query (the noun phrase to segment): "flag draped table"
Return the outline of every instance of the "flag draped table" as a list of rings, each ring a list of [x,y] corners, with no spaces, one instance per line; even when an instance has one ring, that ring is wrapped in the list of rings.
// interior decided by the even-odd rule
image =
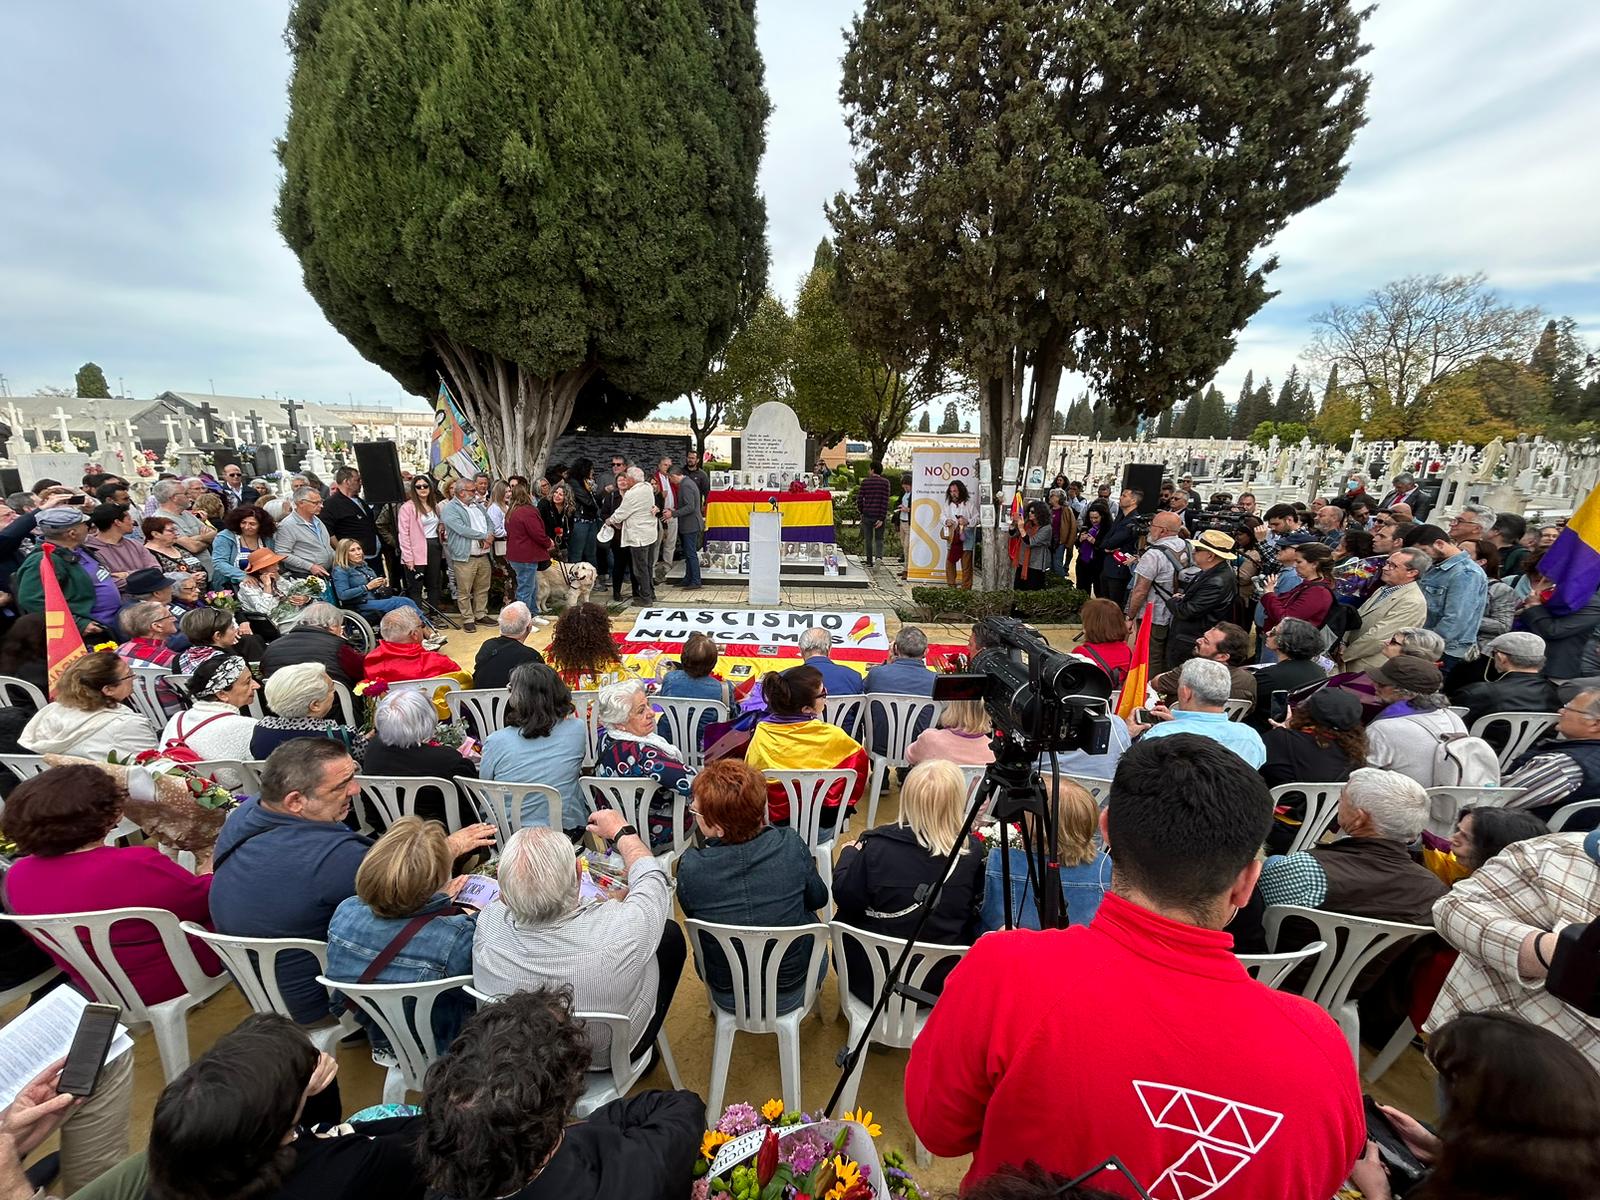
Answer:
[[[785,490],[729,489],[710,491],[707,507],[705,542],[748,542],[751,511],[771,511],[774,499],[782,520],[782,542],[829,544],[836,541],[832,494],[824,490],[795,492]]]

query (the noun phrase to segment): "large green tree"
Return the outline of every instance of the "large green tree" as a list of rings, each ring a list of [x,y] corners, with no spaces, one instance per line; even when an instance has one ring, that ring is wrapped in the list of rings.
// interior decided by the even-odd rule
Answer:
[[[655,0],[643,6],[591,0],[552,4],[513,0],[298,0],[285,34],[293,60],[277,224],[301,262],[305,285],[336,329],[413,393],[430,394],[442,374],[478,430],[499,472],[536,469],[584,395],[587,424],[634,415],[698,387],[766,275],[765,210],[755,186],[769,108],[755,39],[754,0]]]
[[[75,386],[77,398],[109,398],[111,394],[107,380],[102,369],[95,362],[87,362],[76,371]]]
[[[1346,0],[1281,0],[1272,4],[1197,4],[1190,0],[976,0],[956,6],[911,0],[867,0],[848,33],[841,92],[856,158],[856,186],[830,205],[853,322],[864,339],[892,359],[930,353],[958,356],[977,383],[982,452],[999,481],[1006,455],[1042,455],[1063,369],[1077,369],[1122,417],[1158,411],[1209,378],[1234,350],[1234,333],[1270,298],[1265,279],[1276,261],[1260,252],[1293,214],[1330,194],[1342,177],[1344,156],[1360,120],[1368,82],[1358,71],[1360,13]],[[992,584],[1003,555],[986,554]]]
[[[1485,277],[1428,275],[1398,279],[1371,293],[1354,305],[1334,304],[1312,318],[1315,332],[1308,354],[1315,360],[1340,370],[1345,391],[1359,399],[1368,437],[1408,436],[1419,433],[1432,407],[1430,391],[1450,376],[1487,357],[1526,359],[1539,340],[1540,310],[1508,303],[1487,286]]]

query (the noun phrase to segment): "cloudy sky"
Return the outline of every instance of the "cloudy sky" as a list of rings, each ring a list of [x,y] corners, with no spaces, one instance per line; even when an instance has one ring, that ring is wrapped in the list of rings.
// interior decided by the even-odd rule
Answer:
[[[289,394],[326,403],[396,401],[400,389],[342,341],[301,287],[297,263],[272,228],[277,170],[271,146],[283,127],[288,59],[280,36],[287,5],[269,0],[8,0],[4,22],[11,76],[0,124],[0,376],[13,395],[70,383],[79,363],[94,358],[134,396],[170,389],[245,395]],[[1280,379],[1308,339],[1308,316],[1334,301],[1351,301],[1387,280],[1414,272],[1482,272],[1509,298],[1578,318],[1591,342],[1600,340],[1600,223],[1592,218],[1600,177],[1593,132],[1600,127],[1600,7],[1585,0],[1527,0],[1515,6],[1468,0],[1384,0],[1367,26],[1373,89],[1346,180],[1336,196],[1293,220],[1274,248],[1283,262],[1272,283],[1281,293],[1248,326],[1218,382],[1231,397],[1248,369]],[[760,37],[774,109],[760,182],[769,207],[773,286],[789,300],[826,231],[822,202],[850,182],[850,151],[836,94],[843,29],[857,5],[843,0],[760,0]]]

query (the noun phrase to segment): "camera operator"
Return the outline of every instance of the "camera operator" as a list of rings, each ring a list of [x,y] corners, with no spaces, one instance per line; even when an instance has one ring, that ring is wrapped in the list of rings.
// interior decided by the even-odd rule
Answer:
[[[1274,1129],[1246,1159],[1228,1158],[1232,1196],[1315,1197],[1334,1195],[1363,1149],[1365,1133],[1359,1084],[1347,1043],[1329,1015],[1303,997],[1270,989],[1248,977],[1220,928],[1249,897],[1260,871],[1259,849],[1272,823],[1272,800],[1261,777],[1231,752],[1203,738],[1181,734],[1135,746],[1122,757],[1100,824],[1113,864],[1112,884],[1091,924],[1063,929],[986,933],[953,970],[911,1051],[904,1091],[908,1116],[921,1141],[937,1155],[975,1154],[964,1183],[967,1190],[1006,1165],[1033,1160],[1046,1169],[1074,1175],[1102,1161],[1110,1148],[1147,1190],[1181,1177],[1206,1151],[1187,1118],[1158,1124],[1159,1114],[1189,1109],[1188,1093],[1204,1093],[1208,1104],[1243,1104]]]
[[[1195,639],[1212,626],[1231,618],[1237,594],[1237,584],[1233,567],[1235,556],[1232,536],[1220,529],[1214,528],[1205,531],[1188,543],[1198,575],[1186,581],[1167,601],[1170,619],[1166,644],[1166,661],[1169,667],[1177,667],[1194,654]]]
[[[1423,1028],[1430,1034],[1461,1013],[1490,1009],[1509,1011],[1562,1037],[1600,1071],[1600,1018],[1588,1016],[1544,987],[1562,927],[1600,919],[1600,863],[1586,850],[1584,835],[1562,833],[1510,844],[1434,904],[1433,917],[1438,933],[1460,953]]]

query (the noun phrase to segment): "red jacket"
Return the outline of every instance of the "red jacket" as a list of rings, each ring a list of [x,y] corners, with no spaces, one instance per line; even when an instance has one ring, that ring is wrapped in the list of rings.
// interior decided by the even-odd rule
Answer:
[[[1116,1154],[1151,1196],[1207,1196],[1222,1200],[1323,1200],[1335,1194],[1366,1144],[1362,1094],[1348,1043],[1328,1014],[1303,997],[1270,989],[1250,978],[1231,953],[1231,935],[1181,924],[1107,893],[1092,924],[1059,930],[998,932],[982,936],[951,974],[911,1053],[903,1089],[911,1125],[933,1154],[975,1156],[965,1186],[1027,1159],[1070,1177]],[[1086,1183],[1119,1194],[1132,1195],[1121,1175],[1102,1171]],[[1214,1191],[1197,1181],[1225,1179]]]
[[[1271,629],[1284,619],[1290,617],[1302,619],[1317,627],[1322,625],[1334,603],[1333,588],[1321,580],[1303,582],[1284,593],[1267,592],[1260,598],[1267,617],[1262,629]]]
[[[386,682],[452,676],[458,676],[470,682],[471,674],[446,655],[425,649],[420,643],[394,643],[381,640],[376,647],[366,655],[364,662],[366,679]]]
[[[536,508],[532,505],[522,505],[510,511],[505,520],[507,540],[506,559],[512,563],[536,563],[549,561],[552,541]]]

